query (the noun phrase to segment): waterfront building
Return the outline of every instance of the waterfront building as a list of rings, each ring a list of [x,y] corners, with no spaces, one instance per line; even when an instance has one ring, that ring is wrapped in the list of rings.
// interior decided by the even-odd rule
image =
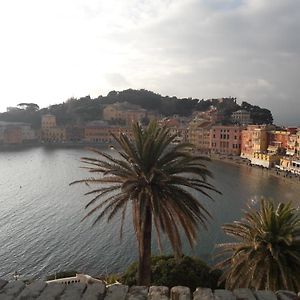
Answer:
[[[241,139],[242,127],[237,125],[214,125],[210,130],[210,147],[211,153],[214,153],[230,155],[240,155],[241,151]]]
[[[23,141],[22,135],[22,131],[20,127],[11,125],[12,126],[7,126],[4,132],[4,138],[3,143],[8,145],[15,144],[21,144]]]
[[[202,151],[200,152],[206,153],[210,152],[210,131],[212,124],[213,123],[208,120],[207,120],[196,117],[189,124],[188,129],[187,127],[188,135],[188,141],[196,146],[197,150]]]
[[[300,128],[299,128],[296,134],[297,136],[297,146],[296,155],[299,159],[300,157]]]
[[[251,117],[249,112],[245,110],[239,110],[232,113],[231,118],[233,122],[242,125],[248,125],[252,123]]]
[[[276,167],[283,171],[291,172],[291,173],[300,175],[300,160],[290,157],[282,157],[278,166]]]
[[[149,119],[150,121],[157,118],[157,117],[156,113],[152,112],[150,112],[140,107],[141,106],[131,104],[127,102],[116,102],[118,103],[111,104],[106,106],[103,110],[103,119],[107,121],[111,121],[122,124],[127,125],[131,125],[131,124],[136,122],[140,122],[144,119]]]
[[[66,141],[71,142],[79,142],[83,140],[85,136],[85,130],[83,126],[67,126],[66,129]]]
[[[267,151],[269,143],[269,139],[268,132],[273,129],[274,129],[274,126],[270,125],[248,125],[246,129],[242,130],[241,137],[241,157],[251,159],[252,156],[253,158],[254,153],[267,153]]]
[[[7,122],[1,121],[0,124],[0,144],[19,144],[31,142],[35,140],[36,139],[36,135],[34,130],[32,129],[30,124],[26,123],[18,122]]]
[[[122,133],[126,134],[129,138],[132,138],[132,131],[130,128],[126,127],[119,126],[113,125],[109,125],[106,121],[97,120],[95,121],[89,122],[86,126],[84,130],[84,141],[94,143],[111,143],[115,140],[114,139],[112,135],[118,136]]]
[[[277,148],[277,152],[283,154],[285,153],[287,148],[288,148],[288,144],[290,133],[288,130],[273,130],[268,133],[269,135],[269,145]]]
[[[43,115],[41,121],[41,139],[43,142],[52,143],[64,143],[66,140],[66,128],[61,126],[57,126],[56,119],[57,118],[53,115],[47,114],[48,115]]]
[[[292,156],[296,156],[297,154],[298,145],[297,140],[297,134],[290,134],[288,137],[286,152],[286,155]]]
[[[261,166],[267,168],[271,168],[276,166],[280,161],[280,157],[278,154],[274,153],[261,153],[255,152],[251,158],[250,159],[251,164]]]
[[[23,123],[19,125],[21,129],[22,133],[22,138],[24,143],[30,143],[37,140],[37,136],[35,131],[32,129],[30,124]]]

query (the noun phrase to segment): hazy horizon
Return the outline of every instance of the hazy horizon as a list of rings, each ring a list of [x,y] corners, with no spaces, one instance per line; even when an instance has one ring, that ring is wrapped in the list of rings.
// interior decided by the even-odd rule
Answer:
[[[93,98],[106,95],[110,90],[139,89],[143,88],[162,95],[203,99],[226,97],[237,97],[238,103],[245,101],[271,110],[276,124],[300,125],[298,80],[300,73],[300,42],[298,38],[300,31],[300,2],[291,0],[275,0],[270,2],[259,0],[115,0],[108,1],[90,0],[31,0],[25,1],[13,0],[0,2],[0,34],[2,45],[0,49],[0,78],[1,82],[0,97],[0,111],[6,111],[7,107],[23,102],[35,102],[42,108],[54,104],[61,103],[72,97],[78,98],[89,95]]]

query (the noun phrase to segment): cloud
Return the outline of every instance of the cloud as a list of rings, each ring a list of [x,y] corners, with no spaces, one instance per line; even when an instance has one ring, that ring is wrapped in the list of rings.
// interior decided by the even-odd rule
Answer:
[[[164,94],[188,97],[208,98],[226,96],[236,96],[242,101],[250,101],[255,104],[270,108],[279,122],[293,123],[298,121],[299,112],[296,108],[300,97],[298,86],[300,63],[300,1],[290,0],[275,0],[271,1],[253,0],[103,0],[47,0],[42,2],[37,0],[15,0],[0,4],[0,28],[8,28],[0,32],[3,44],[0,50],[0,79],[4,87],[2,91],[4,98],[20,102],[24,97],[39,99],[45,103],[64,101],[63,97],[106,94],[110,89],[135,88],[145,88]]]

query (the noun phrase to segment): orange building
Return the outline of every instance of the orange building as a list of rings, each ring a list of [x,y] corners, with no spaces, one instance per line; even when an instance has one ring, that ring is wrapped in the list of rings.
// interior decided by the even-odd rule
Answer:
[[[22,131],[21,127],[17,126],[9,126],[5,129],[4,134],[4,138],[3,140],[4,144],[21,144],[23,141],[22,135]]]
[[[130,125],[133,123],[142,121],[145,118],[149,118],[147,119],[151,120],[155,119],[156,115],[154,112],[148,112],[144,109],[137,105],[134,105],[127,102],[121,102],[123,103],[116,102],[118,103],[111,104],[106,106],[103,110],[103,119],[107,121],[114,121],[126,124],[126,125]]]
[[[200,119],[196,117],[189,123],[188,130],[188,141],[196,146],[196,147],[199,151],[204,152],[206,153],[210,151],[210,131],[212,124],[209,120]]]
[[[269,145],[274,146],[279,150],[276,150],[280,153],[284,153],[288,147],[290,132],[286,130],[275,130],[269,132]]]
[[[298,145],[297,138],[298,140],[297,134],[290,134],[288,138],[287,146],[286,151],[286,155],[294,156],[297,155]]]
[[[241,137],[242,127],[238,126],[226,126],[221,125],[217,126],[212,126],[211,130],[210,131],[210,145],[211,153],[215,153],[231,155],[240,155],[241,151]]]
[[[112,134],[118,136],[122,133],[126,134],[129,138],[132,138],[132,132],[129,128],[125,127],[115,126],[109,125],[105,122],[101,121],[92,121],[86,125],[84,132],[84,139],[86,142],[97,143],[112,143],[114,140]]]
[[[268,132],[273,129],[274,129],[274,126],[270,125],[248,125],[246,129],[242,130],[241,137],[241,157],[242,157],[250,159],[252,158],[254,153],[267,153],[267,151],[269,143],[269,139]]]

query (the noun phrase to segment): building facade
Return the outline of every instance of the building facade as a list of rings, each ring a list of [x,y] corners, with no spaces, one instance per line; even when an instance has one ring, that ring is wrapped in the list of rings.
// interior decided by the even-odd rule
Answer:
[[[230,155],[240,155],[241,151],[241,139],[242,127],[240,126],[225,126],[219,125],[221,126],[213,126],[210,130],[210,145],[211,153],[223,154]]]
[[[251,159],[252,158],[254,153],[267,153],[267,151],[269,144],[269,139],[268,132],[274,128],[274,126],[270,125],[248,125],[246,129],[242,130],[241,137],[242,142],[241,143],[241,157],[249,159]]]
[[[34,130],[32,129],[30,124],[18,122],[7,122],[1,121],[0,124],[0,144],[19,144],[32,142],[36,140],[36,134]]]
[[[53,115],[47,114],[48,115],[43,115],[41,121],[41,140],[46,143],[62,143],[66,142],[66,128],[61,126],[57,126],[56,119],[57,118]]]
[[[248,125],[252,123],[251,117],[249,112],[245,110],[239,110],[232,113],[231,118],[233,122],[242,125]]]
[[[116,102],[118,103],[111,104],[106,106],[103,110],[103,120],[119,123],[121,123],[125,125],[131,125],[131,124],[136,122],[140,122],[144,119],[149,118],[147,119],[151,120],[155,118],[155,114],[152,112],[148,112],[144,109],[137,105],[134,105],[127,102],[121,102],[123,103]]]
[[[203,153],[209,153],[210,151],[210,138],[212,123],[208,120],[196,118],[195,118],[189,123],[188,130],[188,141],[193,144],[195,145],[196,149]]]

